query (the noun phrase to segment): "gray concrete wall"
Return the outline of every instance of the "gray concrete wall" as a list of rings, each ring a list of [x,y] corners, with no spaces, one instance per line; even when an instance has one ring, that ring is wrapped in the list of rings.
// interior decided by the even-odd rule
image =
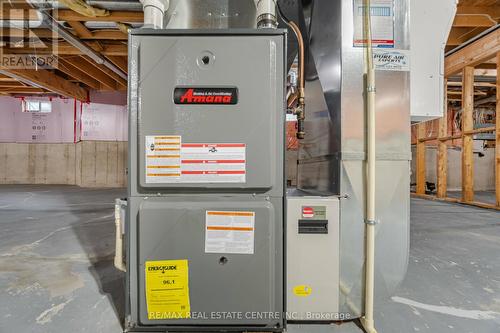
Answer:
[[[121,187],[126,186],[127,142],[84,141],[79,143],[43,144],[0,143],[0,184],[61,184],[78,185],[84,187]]]
[[[495,190],[495,174],[494,170],[495,150],[490,148],[480,152],[485,156],[481,157],[476,153],[474,153],[474,189],[477,191],[488,191]],[[448,150],[448,176],[447,180],[448,184],[448,190],[453,191],[461,190],[461,149],[449,147]],[[426,146],[426,181],[434,183],[437,183],[437,147],[433,146]],[[412,147],[412,171],[411,182],[416,183],[415,174],[415,168],[416,152],[415,147]]]

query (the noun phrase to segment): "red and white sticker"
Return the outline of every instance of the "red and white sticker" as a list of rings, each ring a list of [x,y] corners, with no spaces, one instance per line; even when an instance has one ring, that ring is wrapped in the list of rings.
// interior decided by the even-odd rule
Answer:
[[[146,183],[246,183],[246,144],[240,143],[181,143],[180,135],[178,139],[179,146],[174,147],[179,149],[178,160],[174,161],[172,160],[166,160],[164,170],[170,170],[174,167],[167,167],[166,163],[170,163],[178,167],[178,173],[171,172],[172,175],[159,174],[155,175],[150,173],[146,173]],[[156,156],[153,160],[148,160],[148,151],[151,147],[151,137],[146,137],[146,169],[148,170],[154,165],[149,162],[160,163],[161,165],[160,157]]]
[[[222,253],[245,254],[254,254],[255,212],[249,211],[206,211],[205,249],[205,253]]]
[[[302,217],[305,218],[310,218],[314,217],[314,208],[310,207],[303,207],[302,210]]]

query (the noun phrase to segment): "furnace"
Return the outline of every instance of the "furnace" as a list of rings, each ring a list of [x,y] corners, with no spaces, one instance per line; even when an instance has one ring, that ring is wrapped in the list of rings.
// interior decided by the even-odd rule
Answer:
[[[281,330],[283,326],[284,296],[283,268],[284,192],[284,148],[285,30],[246,30],[242,31],[210,30],[191,31],[141,29],[133,32],[130,39],[131,74],[130,83],[130,155],[127,241],[129,262],[127,287],[130,298],[128,324],[131,330],[153,325],[157,329],[216,327],[237,330]]]

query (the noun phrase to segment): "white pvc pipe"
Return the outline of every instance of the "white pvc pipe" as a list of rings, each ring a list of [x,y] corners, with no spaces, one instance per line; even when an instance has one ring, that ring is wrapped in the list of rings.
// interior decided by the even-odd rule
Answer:
[[[276,5],[276,0],[254,0],[256,5],[257,27],[260,28],[277,28]]]
[[[121,211],[122,205],[122,200],[116,198],[115,203],[115,249],[114,266],[118,269],[125,272],[126,270],[126,266],[123,259],[123,244],[122,221]]]
[[[376,112],[375,105],[376,85],[372,49],[371,23],[370,0],[365,0],[364,27],[364,38],[366,38],[366,63],[367,71],[365,92],[367,107],[367,114],[366,118],[367,130],[367,150],[366,201],[366,221],[365,278],[365,313],[361,320],[362,325],[367,333],[377,333],[374,324],[374,278],[375,256],[375,241],[376,209],[375,205],[376,195],[375,189],[376,175],[376,125],[375,116]]]
[[[143,5],[144,15],[144,27],[146,28],[163,29],[163,23],[165,11],[167,11],[169,6],[169,0],[140,0]]]

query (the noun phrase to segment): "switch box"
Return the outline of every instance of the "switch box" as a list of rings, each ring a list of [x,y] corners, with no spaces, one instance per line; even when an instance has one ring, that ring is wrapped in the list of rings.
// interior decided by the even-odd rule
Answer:
[[[287,213],[286,222],[287,236],[286,240],[287,248],[287,288],[287,313],[289,322],[299,322],[338,321],[339,300],[339,197],[288,197],[287,199]]]

